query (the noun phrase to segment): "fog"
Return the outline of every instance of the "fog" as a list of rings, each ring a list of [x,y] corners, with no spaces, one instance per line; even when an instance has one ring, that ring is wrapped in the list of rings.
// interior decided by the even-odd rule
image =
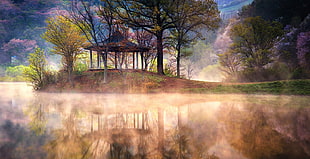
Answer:
[[[31,87],[24,83],[0,83],[0,155],[9,158],[13,156],[29,158],[83,158],[132,158],[219,158],[223,159],[240,158],[281,158],[281,156],[288,156],[288,158],[308,158],[310,154],[310,129],[308,125],[310,118],[309,98],[304,96],[288,96],[213,94],[138,94],[56,93],[45,93],[33,92]]]

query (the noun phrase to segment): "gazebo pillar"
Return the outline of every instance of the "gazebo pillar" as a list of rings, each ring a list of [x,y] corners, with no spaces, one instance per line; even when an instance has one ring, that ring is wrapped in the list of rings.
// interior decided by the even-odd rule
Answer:
[[[92,54],[92,50],[90,48],[90,68],[93,68],[92,62],[93,64],[92,60],[93,58]]]
[[[115,67],[116,70],[117,68],[117,63],[118,65],[117,58],[117,52],[114,52],[115,56],[114,54],[115,63],[114,61]]]
[[[135,52],[133,52],[133,57],[132,55],[133,61],[133,69],[135,69]]]
[[[142,52],[140,53],[141,59],[141,70],[143,70],[144,64],[143,60],[144,56],[144,52]]]
[[[137,64],[136,69],[138,69],[139,65],[138,56],[138,52],[136,52],[136,61],[137,59],[136,64]]]
[[[100,68],[100,54],[97,50],[97,68]]]

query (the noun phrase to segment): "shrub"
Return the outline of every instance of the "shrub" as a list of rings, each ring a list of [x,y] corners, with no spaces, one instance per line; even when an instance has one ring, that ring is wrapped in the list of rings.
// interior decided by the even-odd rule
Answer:
[[[32,83],[35,90],[38,90],[42,88],[46,85],[46,79],[48,79],[44,76],[47,75],[46,66],[47,64],[44,53],[44,50],[41,49],[37,47],[34,53],[30,53],[28,57],[29,67],[25,68],[23,73],[27,80],[31,82]]]
[[[18,65],[18,66],[11,67],[7,67],[5,72],[6,76],[14,77],[18,76],[22,76],[23,75],[23,71],[27,66],[22,65]]]
[[[80,62],[76,62],[75,65],[74,70],[75,74],[80,74],[78,75],[83,74],[81,73],[88,70],[88,65],[84,63]]]

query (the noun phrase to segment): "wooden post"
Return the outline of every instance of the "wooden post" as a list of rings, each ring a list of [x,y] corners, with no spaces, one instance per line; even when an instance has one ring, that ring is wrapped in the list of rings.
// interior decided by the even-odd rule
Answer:
[[[115,63],[115,69],[117,69],[117,52],[115,52],[115,57],[114,55],[115,61],[114,59]]]
[[[139,119],[140,113],[137,113],[137,129],[141,128],[140,127],[140,124]]]
[[[136,57],[137,63],[136,61],[137,66],[136,68],[137,70],[139,66],[138,59],[138,52],[136,52]]]
[[[133,52],[133,69],[135,69],[135,52]]]
[[[92,59],[93,59],[92,54],[92,50],[90,48],[90,68],[93,68],[92,62],[93,64]]]
[[[100,52],[97,51],[97,68],[100,68]]]
[[[133,117],[134,119],[134,128],[136,128],[136,113],[135,112]]]
[[[142,130],[145,130],[145,113],[142,113]]]
[[[143,70],[144,65],[143,60],[144,56],[144,52],[142,52],[140,53],[141,59],[141,70]]]

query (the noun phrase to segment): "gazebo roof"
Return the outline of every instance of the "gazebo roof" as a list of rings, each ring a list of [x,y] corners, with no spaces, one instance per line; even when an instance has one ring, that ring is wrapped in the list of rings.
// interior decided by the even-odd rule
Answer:
[[[128,39],[124,37],[122,33],[118,31],[115,31],[112,35],[111,37],[100,43],[99,42],[99,47],[100,51],[106,51],[107,48],[109,52],[146,52],[150,50],[150,48],[142,46],[138,46],[138,45],[134,43],[129,41]],[[84,49],[91,50],[97,50],[99,49],[94,46],[91,46]]]

